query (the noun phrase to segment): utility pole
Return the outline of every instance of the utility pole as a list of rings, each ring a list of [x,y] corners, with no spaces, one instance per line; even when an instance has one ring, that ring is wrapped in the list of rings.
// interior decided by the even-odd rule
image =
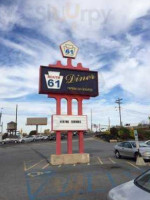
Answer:
[[[99,133],[100,131],[100,123],[99,125]]]
[[[1,108],[0,119],[1,132],[0,133],[0,143],[2,140],[3,128],[3,122],[1,122],[2,120],[2,112],[3,108]]]
[[[18,113],[18,105],[16,105],[16,125],[15,136],[17,132],[17,125]]]
[[[92,119],[93,121],[92,116],[92,108],[91,111],[91,133],[92,131]]]
[[[110,116],[108,119],[108,129],[110,132]]]
[[[118,104],[119,112],[120,123],[120,127],[122,127],[122,123],[121,114],[121,104],[123,99],[118,98],[118,99],[114,102]]]
[[[2,125],[3,125],[2,120],[2,112],[3,108],[1,108],[0,119],[1,132],[0,132],[2,135],[2,128],[3,130]]]
[[[150,116],[148,116],[149,122],[149,128],[150,126]]]

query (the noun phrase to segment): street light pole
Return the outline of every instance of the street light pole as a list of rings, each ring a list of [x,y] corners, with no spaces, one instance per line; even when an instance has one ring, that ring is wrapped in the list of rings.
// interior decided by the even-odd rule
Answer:
[[[0,119],[1,132],[2,134],[2,121],[1,123],[2,119],[2,112],[3,108],[1,108]]]
[[[120,127],[122,127],[122,123],[121,112],[121,104],[123,99],[118,98],[118,99],[114,102],[118,104],[119,112],[120,123]]]
[[[91,133],[92,131],[92,122],[93,124],[92,119],[92,108],[91,111]]]

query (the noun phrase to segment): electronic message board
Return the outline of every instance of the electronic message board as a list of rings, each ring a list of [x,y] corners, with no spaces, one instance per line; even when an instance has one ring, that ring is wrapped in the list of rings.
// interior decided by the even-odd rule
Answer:
[[[80,95],[89,96],[93,97],[98,96],[98,73],[95,71],[74,70],[74,69],[55,68],[51,67],[41,66],[40,69],[40,78],[39,93],[42,94],[59,94],[76,95]]]

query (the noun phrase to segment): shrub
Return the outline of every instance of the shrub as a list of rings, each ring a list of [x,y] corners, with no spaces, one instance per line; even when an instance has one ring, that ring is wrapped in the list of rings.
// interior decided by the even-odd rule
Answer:
[[[110,131],[108,130],[107,130],[103,132],[104,134],[109,135],[110,135]]]
[[[130,133],[129,129],[125,128],[126,127],[121,127],[119,131],[118,132],[119,137],[122,139],[129,139],[130,137]]]
[[[118,137],[118,129],[114,127],[113,126],[110,130],[110,134],[115,137]]]
[[[134,139],[134,129],[130,129],[129,132],[131,140],[132,139]]]
[[[8,133],[4,133],[2,137],[2,139],[6,139],[8,137]]]
[[[36,130],[31,130],[33,131],[30,131],[29,135],[32,136],[32,135],[36,135],[37,134]]]
[[[139,138],[147,140],[150,139],[150,130],[146,130],[141,128],[142,129],[139,129],[137,130],[139,135]]]

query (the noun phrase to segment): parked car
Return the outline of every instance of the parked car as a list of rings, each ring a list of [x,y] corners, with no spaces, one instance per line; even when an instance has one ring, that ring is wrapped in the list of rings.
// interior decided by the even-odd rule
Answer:
[[[39,135],[35,135],[37,136],[34,136],[34,141],[39,141],[43,140],[43,136]]]
[[[77,130],[76,132],[75,130],[73,133],[73,136],[77,136],[78,134]]]
[[[11,143],[20,143],[20,138],[9,138]]]
[[[61,134],[61,138],[62,140],[66,139],[66,138],[65,134]]]
[[[6,138],[2,140],[1,143],[1,144],[5,144],[12,143],[11,139],[10,138]]]
[[[114,148],[114,151],[116,158],[120,158],[122,156],[134,158],[136,159],[138,155],[138,150],[137,150],[135,141],[125,141],[127,142],[122,142],[117,144]],[[144,159],[146,160],[150,159],[150,147],[146,144],[143,142],[139,142],[139,152]]]
[[[48,136],[43,136],[43,140],[46,141],[44,140],[48,140]]]
[[[50,140],[56,140],[56,135],[49,135],[48,138],[48,140],[52,141]]]
[[[107,200],[149,200],[150,198],[150,170],[148,170],[134,180],[128,182],[114,188],[108,193]]]
[[[18,140],[22,143],[31,142],[33,142],[35,138],[32,136],[28,136],[20,138],[20,140]]]

